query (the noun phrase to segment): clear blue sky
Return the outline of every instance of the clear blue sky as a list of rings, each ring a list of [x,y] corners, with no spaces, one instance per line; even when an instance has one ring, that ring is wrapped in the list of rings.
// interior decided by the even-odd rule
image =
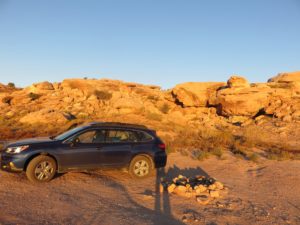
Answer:
[[[300,0],[168,0],[107,0],[103,1],[77,0],[23,0],[0,0],[0,83],[14,82],[19,86],[25,86],[38,81],[58,81],[73,77],[108,78],[155,84],[168,88],[178,83],[188,81],[226,81],[231,74],[245,75],[251,82],[261,82],[280,72],[300,70]]]

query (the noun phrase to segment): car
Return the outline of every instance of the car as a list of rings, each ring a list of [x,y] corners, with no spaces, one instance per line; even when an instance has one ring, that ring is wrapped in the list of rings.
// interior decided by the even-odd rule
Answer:
[[[72,129],[54,137],[28,139],[22,140],[8,144],[1,153],[0,165],[2,170],[13,172],[25,172],[28,179],[33,182],[47,182],[54,178],[56,173],[63,173],[71,171],[84,171],[105,168],[127,168],[130,175],[135,178],[143,178],[149,176],[155,168],[165,167],[167,161],[166,146],[161,139],[157,136],[156,132],[142,125],[108,122],[92,122]]]

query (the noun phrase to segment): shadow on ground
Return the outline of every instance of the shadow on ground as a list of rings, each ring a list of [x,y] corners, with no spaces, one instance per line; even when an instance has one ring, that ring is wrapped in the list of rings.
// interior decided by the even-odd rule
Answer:
[[[176,166],[174,166],[166,170],[165,168],[160,168],[156,170],[156,174],[155,193],[155,211],[156,213],[160,213],[168,217],[173,218],[171,206],[170,201],[169,194],[165,189],[162,194],[161,192],[160,194],[160,185],[162,180],[171,181],[171,180],[179,175],[182,175],[187,177],[191,177],[199,175],[204,176],[208,176],[208,174],[203,170],[199,167],[195,168],[189,168],[181,169]]]

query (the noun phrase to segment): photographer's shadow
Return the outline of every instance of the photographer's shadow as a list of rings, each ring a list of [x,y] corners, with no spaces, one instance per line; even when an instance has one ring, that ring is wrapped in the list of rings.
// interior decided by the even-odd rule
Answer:
[[[165,168],[160,168],[156,170],[155,194],[155,212],[158,214],[163,214],[169,218],[173,218],[169,194],[165,188],[161,194],[160,185],[162,181],[164,181],[171,182],[173,178],[178,177],[178,175],[182,175],[188,177],[192,177],[200,175],[200,176],[204,176],[209,177],[209,175],[203,170],[199,167],[193,168],[189,168],[181,169],[175,165],[174,166],[167,169]]]

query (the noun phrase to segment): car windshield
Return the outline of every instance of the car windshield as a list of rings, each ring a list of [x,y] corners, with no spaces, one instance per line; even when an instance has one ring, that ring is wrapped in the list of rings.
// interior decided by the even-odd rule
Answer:
[[[81,130],[82,130],[82,127],[76,127],[76,128],[69,130],[53,138],[55,140],[63,140],[70,136],[71,136]]]

